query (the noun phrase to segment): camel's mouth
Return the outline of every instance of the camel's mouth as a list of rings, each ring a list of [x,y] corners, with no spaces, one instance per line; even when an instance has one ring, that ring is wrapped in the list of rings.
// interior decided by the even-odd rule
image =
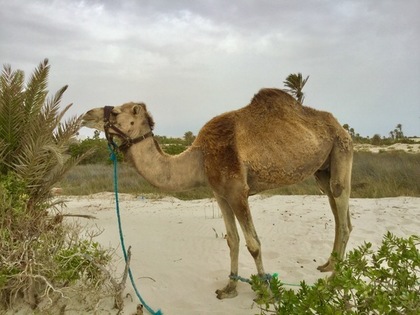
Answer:
[[[85,127],[89,127],[92,128],[95,123],[96,125],[96,120],[95,120],[87,114],[85,114],[82,118],[81,126]]]
[[[81,126],[96,129],[102,131],[104,130],[103,115],[103,109],[93,109],[84,114],[82,118]],[[102,113],[98,115],[98,111],[101,111]]]

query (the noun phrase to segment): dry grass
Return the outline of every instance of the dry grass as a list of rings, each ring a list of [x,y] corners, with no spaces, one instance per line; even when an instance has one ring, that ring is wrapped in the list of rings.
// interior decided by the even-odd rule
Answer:
[[[394,197],[399,196],[420,196],[420,154],[415,154],[398,151],[392,152],[383,152],[378,154],[367,152],[358,152],[355,154],[353,171],[353,197],[366,198]]]
[[[353,171],[352,198],[374,198],[403,196],[420,196],[420,154],[412,154],[399,151],[376,153],[366,152],[355,152]],[[71,173],[62,182],[63,193],[69,195],[86,195],[106,191],[113,191],[113,165],[82,165],[75,167]],[[165,193],[149,184],[130,166],[120,162],[118,169],[119,192],[158,198],[169,195],[185,200],[208,198],[213,196],[210,189],[206,187],[185,192],[177,193]],[[265,192],[265,194],[300,195],[308,195],[321,194],[313,178],[310,178],[301,183]]]

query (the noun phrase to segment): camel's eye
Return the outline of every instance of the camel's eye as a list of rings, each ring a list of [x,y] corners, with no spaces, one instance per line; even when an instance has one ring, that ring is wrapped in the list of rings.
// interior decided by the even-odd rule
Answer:
[[[130,124],[133,125],[134,125],[134,121],[131,121]]]

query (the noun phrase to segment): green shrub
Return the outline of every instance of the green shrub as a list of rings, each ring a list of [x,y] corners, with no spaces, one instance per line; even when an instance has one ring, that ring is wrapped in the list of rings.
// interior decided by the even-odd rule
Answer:
[[[54,256],[54,260],[56,263],[57,268],[54,275],[55,279],[64,283],[74,283],[79,280],[84,279],[90,282],[95,283],[100,282],[102,273],[98,266],[107,265],[111,259],[110,253],[105,250],[96,242],[85,240],[79,240],[76,242],[66,247],[62,247]]]
[[[94,151],[94,154],[92,154],[88,157],[79,163],[81,164],[91,164],[95,163],[102,164],[110,163],[110,158],[109,160],[110,153],[107,145],[107,141],[104,139],[96,138],[90,139],[92,138],[88,138],[79,142],[72,143],[69,147],[69,153],[72,157],[76,157],[86,153],[90,151]]]
[[[82,155],[89,154],[78,164],[111,164],[112,162],[110,159],[110,151],[108,146],[108,142],[106,139],[100,138],[100,132],[96,130],[95,131],[93,138],[88,138],[81,141],[73,141],[69,146],[68,152],[72,158],[76,158]],[[123,161],[123,153],[117,152],[118,161]],[[88,153],[92,152],[92,154]]]
[[[377,250],[373,252],[371,243],[366,243],[348,253],[345,260],[337,261],[334,275],[329,279],[319,279],[312,287],[302,281],[298,290],[286,289],[277,277],[272,277],[268,284],[257,276],[252,276],[252,287],[258,296],[257,302],[261,310],[261,314],[408,314],[419,314],[420,306],[420,253],[418,247],[420,243],[420,236],[412,236],[408,238],[399,238],[389,232],[384,236],[382,244]]]

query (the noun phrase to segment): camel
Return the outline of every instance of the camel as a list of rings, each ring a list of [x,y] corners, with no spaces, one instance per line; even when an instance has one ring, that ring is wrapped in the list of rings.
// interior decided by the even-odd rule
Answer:
[[[243,232],[247,248],[254,259],[258,275],[265,276],[262,258],[261,245],[252,218],[248,202],[248,197],[265,190],[296,183],[314,175],[321,189],[328,197],[335,221],[335,237],[332,252],[326,263],[318,267],[321,272],[334,271],[335,257],[343,258],[351,230],[349,203],[353,150],[351,138],[346,131],[330,113],[316,110],[298,103],[292,96],[279,89],[266,88],[260,90],[245,107],[216,116],[203,126],[192,145],[184,152],[175,156],[165,154],[153,136],[154,122],[144,103],[128,103],[115,107],[96,108],[89,111],[83,116],[83,126],[106,131],[107,137],[117,136],[122,142],[120,147],[142,177],[154,186],[169,191],[181,191],[204,185],[209,185],[221,210],[225,224],[227,244],[230,249],[230,275],[227,285],[216,292],[218,299],[231,298],[237,296],[239,237],[236,222],[237,220]]]

